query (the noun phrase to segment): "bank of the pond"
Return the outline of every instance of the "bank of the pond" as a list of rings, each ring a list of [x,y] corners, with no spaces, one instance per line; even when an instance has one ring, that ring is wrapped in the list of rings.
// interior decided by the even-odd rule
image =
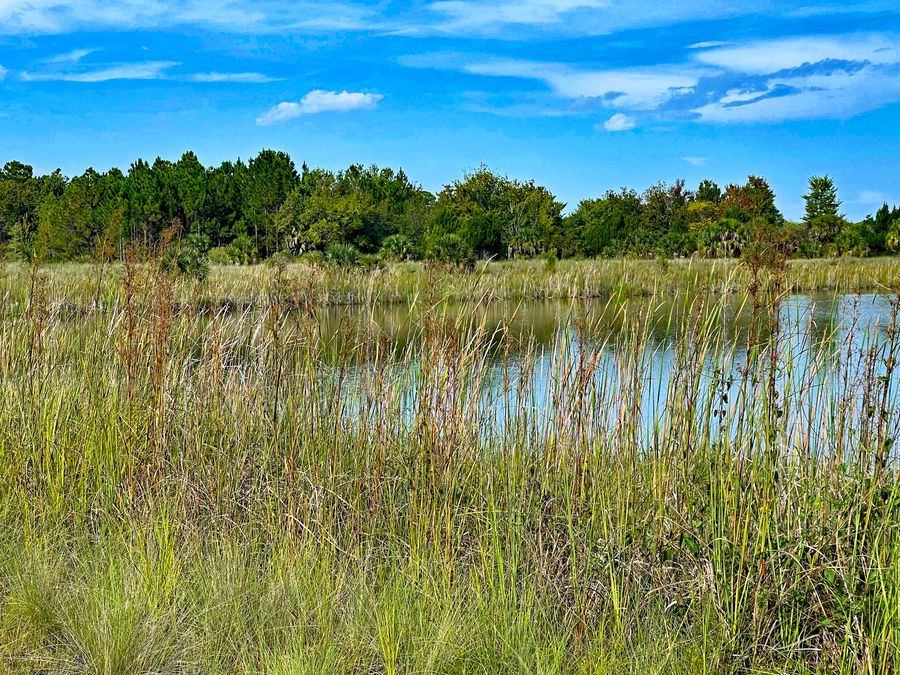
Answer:
[[[726,295],[746,292],[750,273],[740,261],[699,259],[673,260],[604,260],[560,261],[551,265],[541,261],[481,262],[471,271],[413,263],[396,263],[374,268],[337,268],[333,266],[300,264],[213,267],[207,280],[200,282],[189,279],[175,280],[174,296],[177,303],[237,309],[271,303],[274,297],[299,307],[412,303],[505,301],[551,299],[663,297],[681,293]],[[126,274],[120,263],[102,266],[90,264],[62,264],[33,269],[21,264],[8,264],[0,268],[0,292],[7,312],[22,306],[32,291],[37,273],[38,286],[50,300],[80,306],[93,303],[109,304],[122,299],[122,281]],[[900,257],[868,259],[844,258],[788,261],[784,289],[795,292],[822,293],[888,292],[900,285]]]

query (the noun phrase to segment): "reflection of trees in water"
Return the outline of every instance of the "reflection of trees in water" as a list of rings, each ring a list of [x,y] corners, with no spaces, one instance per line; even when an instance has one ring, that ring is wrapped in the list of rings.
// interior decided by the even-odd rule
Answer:
[[[742,351],[752,344],[763,348],[771,342],[776,324],[783,334],[774,338],[836,349],[851,325],[857,328],[874,325],[880,316],[883,325],[889,312],[889,300],[884,296],[842,296],[820,295],[791,295],[780,298],[775,306],[763,307],[754,319],[751,307],[741,296],[720,297],[674,296],[663,298],[630,298],[626,300],[525,301],[513,303],[445,304],[429,308],[398,304],[362,309],[352,306],[321,309],[315,315],[318,337],[327,347],[323,353],[354,355],[364,362],[374,344],[381,354],[390,353],[397,357],[416,352],[427,330],[430,338],[441,334],[465,342],[476,336],[490,358],[503,358],[555,346],[565,334],[568,343],[602,345],[614,352],[633,347],[631,338],[637,329],[644,333],[646,349],[668,350],[676,340],[703,326],[718,332],[718,338]]]

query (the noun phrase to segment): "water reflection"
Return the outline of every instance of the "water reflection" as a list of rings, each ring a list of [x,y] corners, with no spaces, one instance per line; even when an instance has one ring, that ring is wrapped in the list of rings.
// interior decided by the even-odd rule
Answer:
[[[483,304],[446,304],[433,307],[402,304],[378,305],[362,310],[355,306],[319,308],[314,314],[319,339],[332,346],[335,353],[347,352],[349,348],[377,334],[397,354],[413,352],[427,330],[480,331],[489,338],[486,346],[495,358],[536,348],[548,348],[559,342],[592,343],[602,340],[614,349],[629,328],[643,330],[649,348],[665,350],[671,346],[675,337],[683,333],[687,323],[697,326],[706,321],[715,321],[724,341],[736,340],[745,347],[751,340],[751,305],[745,297],[733,295],[710,302],[688,297],[671,297],[653,300],[607,300],[495,302]],[[860,336],[872,330],[884,330],[889,323],[892,303],[896,296],[880,294],[834,296],[826,293],[814,295],[790,295],[779,303],[780,328],[785,332],[806,331],[805,340],[820,344],[826,338],[838,342],[852,332]],[[755,342],[764,340],[772,327],[764,321],[756,325]]]
[[[427,312],[404,306],[379,307],[363,318],[348,310],[325,310],[317,316],[325,340],[350,341],[374,330],[391,344],[395,360],[376,359],[379,383],[387,378],[396,413],[410,422],[427,416],[442,433],[456,419],[464,419],[474,435],[502,439],[525,436],[543,444],[562,434],[576,433],[587,442],[613,438],[626,439],[635,447],[650,448],[685,427],[693,440],[737,436],[738,425],[758,424],[801,453],[820,454],[845,448],[849,437],[865,443],[877,425],[879,438],[897,435],[895,410],[900,404],[897,376],[885,377],[895,296],[873,294],[852,296],[792,295],[781,300],[776,314],[762,312],[754,319],[749,304],[737,296],[704,303],[688,298],[671,298],[656,302],[543,302],[443,307]],[[457,352],[419,354],[423,336],[438,323],[441,330],[471,331],[484,337],[477,355],[461,367]],[[347,381],[341,397],[350,417],[372,405],[373,367],[364,354],[352,370],[340,374]],[[877,403],[882,422],[872,418]]]

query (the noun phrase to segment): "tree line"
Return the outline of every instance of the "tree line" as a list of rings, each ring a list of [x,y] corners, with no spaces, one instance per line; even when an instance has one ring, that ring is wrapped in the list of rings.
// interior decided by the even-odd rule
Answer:
[[[103,173],[90,169],[70,179],[58,171],[38,177],[30,166],[17,161],[7,162],[0,171],[0,251],[6,258],[49,262],[119,257],[130,246],[158,247],[162,243],[181,267],[203,258],[218,263],[249,264],[278,254],[350,264],[370,260],[425,259],[462,264],[479,258],[623,256],[685,256],[732,257],[741,255],[759,230],[774,231],[790,254],[804,257],[845,255],[865,256],[900,252],[900,208],[886,205],[860,222],[851,222],[841,215],[836,185],[827,175],[810,177],[803,222],[788,222],[775,205],[775,194],[764,178],[750,175],[745,184],[720,186],[707,179],[691,190],[680,180],[671,185],[658,183],[641,192],[626,188],[582,201],[566,216],[563,204],[544,186],[503,176],[483,166],[446,185],[437,195],[426,191],[401,170],[354,165],[338,172],[303,165],[298,169],[287,153],[265,149],[248,161],[227,162],[206,168],[192,151],[173,162],[158,158],[152,164],[139,159],[124,172],[115,168]]]

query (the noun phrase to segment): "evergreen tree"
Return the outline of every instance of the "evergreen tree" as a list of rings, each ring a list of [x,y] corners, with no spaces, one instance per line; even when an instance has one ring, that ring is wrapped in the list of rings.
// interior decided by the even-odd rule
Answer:
[[[836,240],[846,225],[842,217],[837,213],[841,203],[837,198],[837,189],[832,179],[826,175],[822,177],[814,176],[809,179],[809,192],[804,195],[805,205],[805,213],[803,222],[807,226],[811,240],[820,244],[830,244]],[[855,242],[852,247],[863,242]]]
[[[751,174],[742,189],[745,200],[745,207],[748,211],[751,218],[760,219],[772,224],[779,225],[784,223],[784,217],[775,205],[775,193],[765,179]]]
[[[241,189],[244,208],[244,219],[247,225],[248,233],[254,238],[257,250],[267,256],[279,249],[278,233],[275,224],[275,216],[297,183],[298,177],[293,161],[287,153],[270,150],[263,150],[254,158],[249,161],[246,172],[242,172],[242,179]]]
[[[172,176],[176,205],[173,216],[181,221],[186,232],[200,233],[203,210],[207,194],[207,171],[193,152],[185,152],[172,168]]]
[[[823,216],[838,216],[838,210],[841,204],[837,197],[837,189],[832,179],[827,176],[812,176],[809,180],[809,192],[804,195],[805,205],[804,223],[810,226],[816,218]]]
[[[160,191],[157,176],[146,161],[138,159],[131,166],[125,180],[125,199],[126,221],[131,240],[136,241],[142,241],[146,244],[155,239],[162,230],[163,216]]]
[[[706,179],[700,182],[695,195],[696,200],[718,204],[722,198],[722,191],[716,183],[708,179]]]

